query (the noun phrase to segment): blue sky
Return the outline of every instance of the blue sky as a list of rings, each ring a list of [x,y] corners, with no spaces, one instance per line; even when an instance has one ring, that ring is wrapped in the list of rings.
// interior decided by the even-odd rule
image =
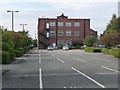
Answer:
[[[48,18],[52,17],[56,18],[58,16],[62,13],[63,13],[70,18],[90,18],[91,22],[91,28],[99,32],[97,33],[100,34],[104,31],[106,26],[114,13],[117,15],[118,13],[118,1],[120,0],[96,0],[75,0],[38,0],[2,0],[1,3],[0,10],[2,10],[1,18],[2,22],[0,22],[0,26],[1,25],[11,30],[11,13],[7,13],[7,10],[19,10],[19,12],[14,14],[15,22],[15,31],[20,31],[22,30],[22,26],[20,26],[21,22],[23,25],[24,23],[27,24],[26,29],[27,30],[28,30],[30,35],[34,38],[35,38],[35,32],[37,32],[37,22],[39,17],[48,17]]]

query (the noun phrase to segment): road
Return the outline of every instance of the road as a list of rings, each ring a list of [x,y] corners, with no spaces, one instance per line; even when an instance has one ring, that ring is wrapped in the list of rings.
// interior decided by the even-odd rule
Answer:
[[[3,65],[3,69],[9,69],[9,71],[2,75],[2,87],[5,88],[41,88],[39,89],[48,88],[118,88],[118,72],[119,74],[118,67],[118,59],[110,55],[106,55],[101,53],[89,53],[85,52],[82,50],[71,50],[67,51],[59,50],[50,51],[44,50],[39,50],[35,49],[37,50],[32,50],[31,53],[26,54],[21,58],[24,58],[24,61],[23,61],[18,64]]]

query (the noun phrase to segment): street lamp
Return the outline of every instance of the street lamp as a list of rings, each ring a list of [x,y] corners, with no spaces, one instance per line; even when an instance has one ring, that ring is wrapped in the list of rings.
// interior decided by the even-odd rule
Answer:
[[[19,24],[23,26],[23,31],[25,31],[24,27],[26,27],[24,26],[28,24]]]
[[[14,31],[14,11],[16,13],[20,11],[15,11],[7,10],[7,12],[11,12],[12,14],[12,31]]]

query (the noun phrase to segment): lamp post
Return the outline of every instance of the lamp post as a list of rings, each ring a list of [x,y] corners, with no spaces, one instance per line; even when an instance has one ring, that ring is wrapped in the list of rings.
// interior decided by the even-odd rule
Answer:
[[[25,31],[25,25],[28,25],[26,24],[19,24],[23,26],[23,31]]]
[[[20,11],[17,11],[7,10],[7,12],[11,12],[12,14],[12,31],[14,31],[14,11],[16,13]]]

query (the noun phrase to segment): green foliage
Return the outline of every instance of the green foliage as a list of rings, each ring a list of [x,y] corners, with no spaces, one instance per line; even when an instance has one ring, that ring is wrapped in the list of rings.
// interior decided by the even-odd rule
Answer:
[[[101,52],[101,48],[91,47],[86,47],[85,50],[87,52]]]
[[[23,54],[29,50],[30,50],[30,45],[32,45],[32,38],[27,35],[29,33],[27,32],[23,32],[25,31],[20,32],[8,31],[6,28],[5,30],[1,30],[2,34],[2,51],[5,51],[9,53],[9,60],[8,61],[10,62],[14,60],[16,55],[18,58],[18,56],[22,56]],[[6,62],[8,63],[9,62],[5,61]],[[7,60],[6,58],[5,60]]]
[[[118,58],[120,58],[120,48],[110,48],[112,49],[106,48],[102,48],[102,53],[106,54],[110,54]]]
[[[106,27],[105,33],[117,33],[115,32],[120,33],[120,27],[119,29],[120,23],[120,16],[118,19],[117,17],[114,13],[110,21]]]
[[[120,44],[120,33],[108,33],[110,34],[106,33],[108,34],[104,34],[101,38],[102,43],[105,45],[107,46],[105,47],[113,47]]]
[[[11,62],[9,62],[10,56],[9,52],[3,51],[2,52],[2,64],[7,64]]]
[[[22,50],[14,50],[15,56],[18,57],[22,56],[24,53],[24,51]]]
[[[93,46],[96,40],[96,38],[92,36],[87,36],[87,39],[86,37],[83,43],[85,45],[88,47],[89,47]]]

